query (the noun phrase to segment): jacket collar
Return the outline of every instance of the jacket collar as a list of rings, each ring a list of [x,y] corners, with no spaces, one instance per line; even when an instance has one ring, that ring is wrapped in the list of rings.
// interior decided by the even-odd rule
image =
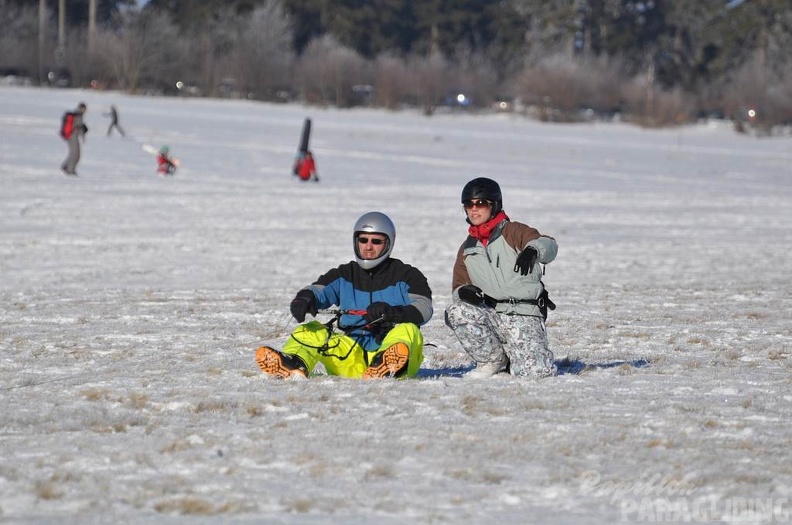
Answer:
[[[488,221],[477,226],[471,225],[468,230],[471,237],[482,243],[486,247],[493,236],[493,232],[499,231],[498,227],[501,223],[508,222],[509,218],[504,211],[501,211]]]

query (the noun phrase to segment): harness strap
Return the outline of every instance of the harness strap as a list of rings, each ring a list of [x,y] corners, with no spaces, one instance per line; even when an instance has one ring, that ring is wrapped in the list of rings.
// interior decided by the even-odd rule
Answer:
[[[358,328],[367,328],[383,319],[381,318],[363,325],[356,325],[345,327],[340,326],[340,319],[344,312],[338,311],[331,320],[323,324],[327,331],[327,337],[324,343],[319,346],[310,345],[294,336],[294,332],[289,336],[301,345],[315,350],[320,354],[329,357],[334,357],[342,361],[347,359],[356,348],[363,349],[364,359],[368,367],[369,363],[368,352],[359,345],[359,337],[353,336],[349,333]],[[347,353],[344,355],[330,353],[331,348],[329,344],[330,340],[334,334],[334,324],[338,323],[338,329],[345,335],[352,337],[354,343]],[[336,348],[341,342],[337,342],[332,348]]]
[[[541,295],[536,299],[519,299],[511,298],[502,300],[498,300],[488,295],[484,294],[484,303],[489,307],[494,308],[499,304],[511,304],[509,305],[525,304],[536,305],[540,310],[544,318],[547,319],[547,310],[556,310],[556,304],[550,299],[546,289],[543,288]]]
[[[541,297],[537,298],[539,299],[514,299],[512,298],[503,300],[499,300],[491,299],[493,303],[497,304],[501,304],[506,303],[513,305],[520,304],[529,304],[539,306],[540,308],[546,306],[551,309],[555,309],[555,303],[550,307],[551,302],[549,298]]]

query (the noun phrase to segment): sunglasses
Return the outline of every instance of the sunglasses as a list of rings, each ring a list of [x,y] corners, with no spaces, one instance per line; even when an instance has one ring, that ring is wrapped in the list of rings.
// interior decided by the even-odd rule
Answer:
[[[358,237],[356,241],[360,244],[366,244],[370,243],[376,246],[382,245],[386,242],[385,241],[384,239],[376,238]]]
[[[473,200],[468,200],[463,203],[464,209],[484,208],[488,208],[492,206],[492,202],[484,199],[471,199]]]

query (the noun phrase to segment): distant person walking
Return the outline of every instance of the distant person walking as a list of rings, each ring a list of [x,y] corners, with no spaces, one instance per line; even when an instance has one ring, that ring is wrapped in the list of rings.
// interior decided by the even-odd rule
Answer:
[[[84,123],[84,115],[87,110],[86,104],[81,102],[74,111],[64,113],[62,120],[60,133],[63,139],[67,142],[68,150],[68,154],[61,166],[61,170],[67,175],[77,176],[76,167],[80,159],[80,137],[85,143],[85,135],[88,131],[87,127]]]
[[[111,105],[109,113],[104,113],[103,116],[110,117],[111,121],[107,131],[108,138],[114,128],[118,130],[122,137],[125,137],[125,133],[123,129],[119,126],[119,118],[117,109],[115,105]]]

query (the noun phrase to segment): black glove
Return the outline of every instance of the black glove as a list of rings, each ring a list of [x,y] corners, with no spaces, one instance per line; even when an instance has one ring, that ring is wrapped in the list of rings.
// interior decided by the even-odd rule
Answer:
[[[392,306],[384,302],[375,302],[369,305],[365,318],[366,322],[370,324],[376,321],[381,321],[387,323],[400,323],[402,320],[402,312],[400,308]]]
[[[297,293],[295,297],[291,302],[290,307],[290,311],[293,317],[300,323],[304,322],[307,312],[314,316],[318,313],[315,302],[315,296],[311,290],[302,290]]]
[[[459,298],[464,302],[477,306],[482,306],[485,302],[485,295],[481,289],[474,285],[465,285],[460,287],[458,291]]]
[[[513,271],[519,273],[524,276],[532,272],[538,256],[538,252],[534,247],[528,246],[518,255]]]

